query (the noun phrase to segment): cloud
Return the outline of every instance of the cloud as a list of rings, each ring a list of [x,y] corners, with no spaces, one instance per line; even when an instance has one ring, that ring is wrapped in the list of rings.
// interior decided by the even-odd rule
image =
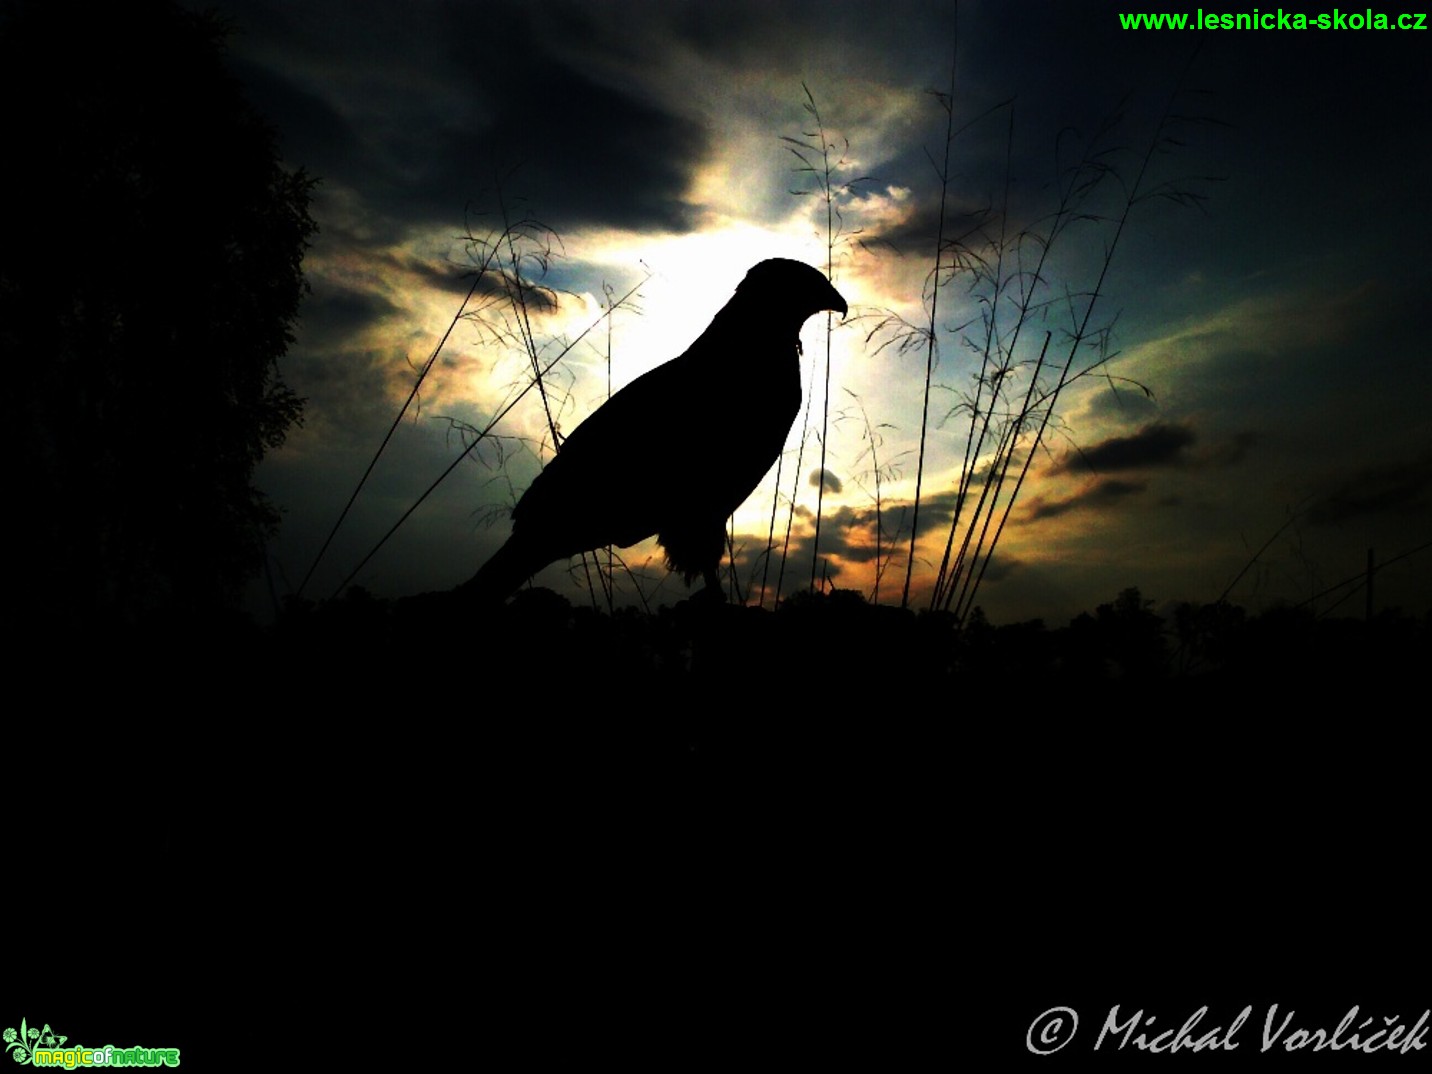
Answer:
[[[1109,438],[1081,451],[1069,453],[1054,469],[1053,473],[1067,473],[1079,469],[1087,469],[1097,473],[1183,465],[1187,460],[1182,451],[1195,442],[1197,436],[1189,425],[1155,423],[1145,427],[1131,436]]]
[[[1141,419],[1147,419],[1157,412],[1158,404],[1148,393],[1125,386],[1095,393],[1091,396],[1088,406],[1088,412],[1094,418],[1111,419],[1130,424]]]
[[[819,487],[823,484],[826,491],[839,494],[842,490],[843,484],[837,475],[828,470],[812,470],[807,481],[811,487]]]
[[[1052,500],[1040,497],[1030,503],[1025,521],[1034,521],[1061,515],[1077,509],[1086,508],[1102,509],[1113,505],[1131,496],[1141,494],[1146,488],[1145,483],[1113,479],[1098,482],[1087,489],[1063,500]]]
[[[1233,466],[1243,461],[1248,456],[1250,449],[1260,440],[1257,433],[1245,430],[1218,444],[1212,446],[1200,456],[1199,463],[1214,468]]]
[[[1021,560],[1001,555],[997,555],[990,559],[988,565],[985,569],[981,578],[981,583],[997,583],[1007,579],[1019,573],[1026,566]]]
[[[990,225],[990,214],[987,205],[961,201],[944,205],[945,223],[941,225],[941,203],[938,191],[926,191],[922,197],[912,197],[909,191],[902,189],[900,198],[869,219],[862,238],[867,244],[885,247],[904,257],[931,260],[933,243],[937,235],[944,234],[946,242],[955,242],[977,249],[983,248],[988,238],[985,230]]]
[[[865,506],[844,505],[824,512],[819,544],[820,574],[832,580],[841,579],[856,586],[873,585],[876,554],[887,570],[904,561],[908,543],[908,510],[884,505],[879,519],[882,535],[878,543],[876,537],[877,514],[873,504]],[[803,519],[806,525],[792,533],[787,550],[783,584],[786,592],[809,583],[814,542],[813,520],[807,511]],[[766,535],[764,530],[758,533],[743,532],[736,536],[739,572],[754,578],[757,587],[763,572]],[[778,528],[773,556],[773,568],[767,579],[769,587],[774,587],[778,578],[774,566],[782,556],[783,528]]]
[[[284,122],[286,155],[326,180],[356,191],[389,242],[407,229],[460,222],[465,206],[484,197],[504,175],[506,201],[524,197],[543,220],[562,231],[586,222],[625,227],[680,228],[688,222],[684,199],[694,167],[708,151],[707,134],[670,102],[657,99],[592,50],[612,34],[580,36],[581,10],[571,6],[563,19],[532,4],[427,4],[404,19],[358,17],[341,4],[312,3],[301,8],[231,0],[223,6],[236,15],[238,66],[263,112]],[[580,40],[588,52],[569,47]]]
[[[368,290],[358,290],[327,281],[315,281],[311,292],[302,306],[299,332],[304,346],[320,350],[335,347],[352,336],[399,312],[398,307],[381,294]]]
[[[779,580],[786,595],[806,587],[811,580],[813,543],[810,535],[792,535],[786,554],[783,573],[779,568],[782,556],[782,541],[778,538],[771,552],[771,570],[764,572],[765,534],[758,536],[738,535],[736,541],[737,550],[736,565],[738,572],[753,593],[759,590],[762,577],[766,577],[768,593],[773,593]],[[839,541],[828,540],[823,529],[819,551],[821,562],[818,576],[835,581],[844,570],[841,560],[850,558],[841,554]]]
[[[1306,517],[1311,525],[1334,525],[1365,516],[1389,515],[1407,517],[1432,511],[1432,454],[1416,459],[1364,468],[1310,508]]]
[[[395,271],[402,273],[419,285],[448,294],[465,298],[472,288],[477,267],[452,265],[416,256],[406,251],[388,251],[380,256],[389,262]],[[555,297],[540,283],[527,279],[529,289],[525,291],[525,302],[546,312],[555,311],[557,304]],[[498,272],[489,270],[477,282],[476,298],[504,296],[506,292],[502,277]]]

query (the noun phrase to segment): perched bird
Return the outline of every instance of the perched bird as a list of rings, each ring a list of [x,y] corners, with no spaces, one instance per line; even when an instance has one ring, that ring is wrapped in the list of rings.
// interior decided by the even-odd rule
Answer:
[[[655,534],[665,552],[668,568],[683,573],[688,584],[699,574],[714,595],[720,592],[717,570],[724,552],[726,519],[750,494],[778,457],[801,403],[799,330],[817,311],[849,312],[846,302],[823,274],[802,262],[772,258],[751,267],[729,302],[685,353],[645,374],[616,393],[568,436],[516,505],[512,536],[460,591],[485,603],[500,602],[547,564],[607,545],[627,547]]]

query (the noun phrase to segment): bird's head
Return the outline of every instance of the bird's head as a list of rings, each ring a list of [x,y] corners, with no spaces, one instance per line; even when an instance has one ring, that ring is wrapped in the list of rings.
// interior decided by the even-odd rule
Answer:
[[[848,312],[848,304],[823,273],[807,264],[789,259],[775,258],[760,262],[751,268],[737,289],[737,295],[752,302],[779,309],[798,319],[796,329],[810,316],[821,311],[837,311],[844,317]]]

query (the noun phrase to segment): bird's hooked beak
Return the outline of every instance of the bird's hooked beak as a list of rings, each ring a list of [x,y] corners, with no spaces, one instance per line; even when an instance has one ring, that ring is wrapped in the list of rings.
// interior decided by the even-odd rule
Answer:
[[[833,285],[828,283],[828,293],[825,299],[825,304],[819,308],[840,313],[843,320],[848,314],[848,306],[842,295],[837,291]]]

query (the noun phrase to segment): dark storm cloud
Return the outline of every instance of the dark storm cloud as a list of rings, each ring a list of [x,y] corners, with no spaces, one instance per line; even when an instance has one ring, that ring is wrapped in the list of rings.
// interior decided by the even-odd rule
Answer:
[[[1187,462],[1183,450],[1195,442],[1196,434],[1188,425],[1157,423],[1147,426],[1131,436],[1109,438],[1080,451],[1070,453],[1051,471],[1055,474],[1086,470],[1103,473],[1145,468],[1178,466]]]
[[[1364,516],[1390,516],[1410,518],[1420,515],[1432,515],[1432,455],[1416,459],[1365,468],[1309,509],[1307,517],[1310,523],[1320,525],[1337,524]]]
[[[1087,508],[1102,509],[1116,504],[1128,498],[1142,493],[1146,487],[1145,483],[1116,480],[1105,480],[1082,492],[1062,500],[1038,498],[1031,502],[1025,521],[1035,521],[1065,514],[1076,509]]]
[[[839,477],[830,471],[817,469],[811,472],[808,479],[808,484],[812,487],[819,487],[823,484],[826,490],[836,494],[842,491],[843,484]]]
[[[879,5],[879,17],[873,17],[871,8],[858,4],[833,4],[826,0],[791,0],[776,6],[765,0],[724,0],[719,4],[662,0],[638,0],[623,6],[631,21],[617,22],[607,17],[605,7],[580,1],[550,6],[563,11],[563,23],[585,15],[587,22],[576,24],[579,40],[600,35],[612,40],[641,41],[643,33],[632,33],[632,21],[671,40],[678,40],[706,55],[735,66],[791,67],[801,53],[835,43],[844,43],[848,59],[859,57],[882,77],[893,70],[939,72],[949,60],[949,40],[934,34],[913,34],[914,25],[935,23],[952,34],[951,12],[918,0],[897,0]],[[815,72],[830,77],[857,73],[848,68]]]
[[[359,193],[380,220],[409,225],[458,222],[469,203],[495,209],[498,181],[510,206],[520,197],[546,222],[559,229],[587,222],[634,227],[680,228],[687,220],[683,199],[693,165],[705,152],[705,135],[697,126],[618,78],[598,78],[602,57],[572,53],[572,28],[540,5],[438,3],[365,18],[361,9],[335,4],[311,4],[297,10],[257,0],[230,0],[221,7],[238,25],[232,49],[256,99],[283,134],[288,159]],[[351,90],[380,64],[386,81],[364,93]],[[306,90],[299,80],[312,81],[315,66],[332,90]],[[347,109],[337,106],[341,86],[346,90]]]
[[[515,69],[501,81],[521,87],[521,94],[510,99],[499,93],[490,71],[479,66],[465,71],[473,94],[489,94],[495,119],[477,130],[446,130],[421,148],[425,158],[415,191],[438,219],[449,206],[452,191],[467,185],[469,195],[478,192],[495,169],[513,169],[505,180],[508,190],[522,193],[540,217],[560,229],[585,222],[624,227],[682,228],[689,220],[682,201],[694,166],[706,147],[703,133],[686,120],[634,95],[634,91],[601,85],[577,70],[538,60],[544,76],[528,81]]]
[[[246,95],[256,109],[278,132],[280,148],[291,167],[302,167],[317,176],[340,176],[360,161],[363,150],[361,140],[346,120],[322,98],[295,85],[274,71],[241,54],[243,39],[242,34],[229,42],[236,54],[231,57],[231,66],[245,88]]]

